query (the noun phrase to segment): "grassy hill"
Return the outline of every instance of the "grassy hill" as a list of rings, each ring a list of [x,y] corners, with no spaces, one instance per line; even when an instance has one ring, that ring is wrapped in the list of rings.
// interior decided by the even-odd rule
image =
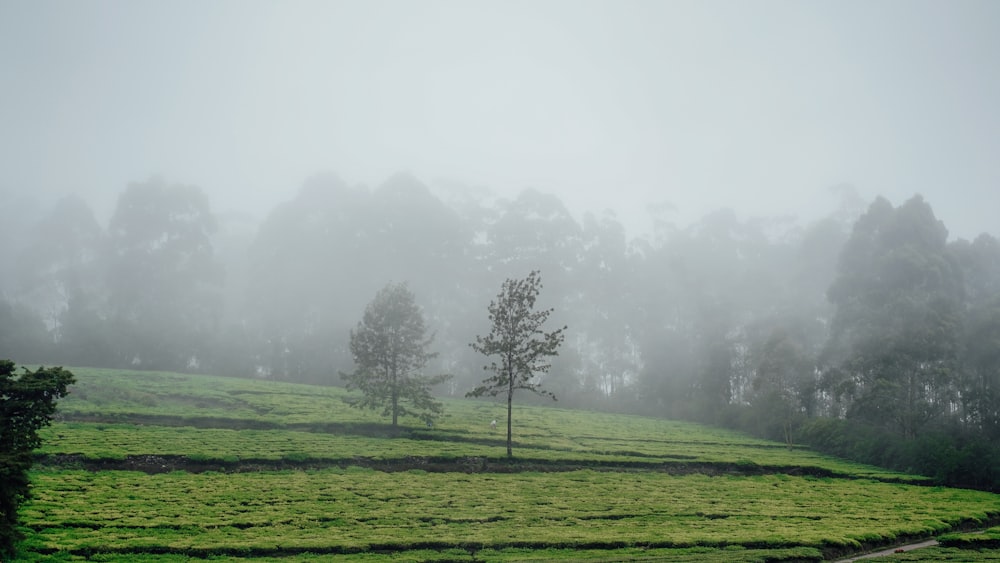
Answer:
[[[373,413],[348,408],[343,389],[181,374],[74,369],[79,383],[61,404],[59,420],[45,432],[34,475],[34,498],[20,512],[28,539],[23,546],[25,560],[180,561],[194,557],[225,561],[305,561],[354,559],[368,561],[621,560],[720,561],[817,561],[903,541],[984,526],[1000,518],[1000,497],[982,492],[930,487],[922,478],[855,464],[718,429],[651,418],[538,407],[515,407],[513,461],[505,457],[504,432],[489,428],[491,419],[503,420],[506,406],[489,401],[446,400],[446,416],[431,429],[416,423],[395,429]],[[949,549],[987,559],[990,553],[960,549],[976,543],[955,541]]]

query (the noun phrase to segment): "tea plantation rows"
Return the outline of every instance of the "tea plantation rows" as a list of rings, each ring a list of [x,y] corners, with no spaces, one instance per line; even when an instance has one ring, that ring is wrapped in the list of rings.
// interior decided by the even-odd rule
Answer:
[[[506,406],[486,401],[446,400],[446,416],[431,428],[416,423],[394,429],[372,413],[348,408],[343,389],[182,374],[74,369],[79,382],[60,406],[59,419],[48,429],[32,475],[34,498],[20,511],[27,538],[21,549],[27,561],[185,561],[195,557],[221,561],[543,561],[822,561],[923,538],[940,537],[941,546],[890,556],[890,560],[996,561],[1000,532],[971,533],[999,522],[1000,497],[982,492],[932,487],[922,477],[889,472],[708,427],[643,417],[537,407],[514,409],[514,460],[506,459],[503,431],[490,429],[491,419],[503,420]]]

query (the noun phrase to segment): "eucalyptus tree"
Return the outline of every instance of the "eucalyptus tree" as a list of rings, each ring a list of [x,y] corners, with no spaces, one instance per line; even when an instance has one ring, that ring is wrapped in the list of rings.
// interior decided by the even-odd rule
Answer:
[[[395,174],[372,191],[372,217],[369,221],[368,251],[363,266],[358,268],[370,281],[370,289],[374,290],[388,279],[406,279],[409,288],[419,297],[426,322],[435,328],[435,349],[440,353],[427,367],[437,371],[453,374],[467,364],[460,354],[467,350],[468,335],[477,329],[469,323],[479,287],[471,277],[473,271],[471,245],[473,235],[472,226],[463,221],[462,217],[434,194],[429,187],[410,174]]]
[[[646,398],[673,416],[711,418],[732,402],[739,402],[747,383],[741,373],[747,371],[733,369],[746,347],[741,336],[758,311],[769,308],[778,291],[778,271],[774,264],[773,251],[759,223],[739,220],[732,210],[721,209],[707,215],[689,227],[669,233],[657,246],[648,249],[637,279],[638,324],[641,328],[640,344],[643,356],[642,389],[652,392]]]
[[[947,230],[920,195],[895,208],[885,199],[877,198],[856,224],[838,262],[837,277],[827,293],[835,309],[830,338],[824,357],[827,390],[845,399],[847,415],[890,428],[909,438],[917,436],[928,422],[947,413],[955,398],[953,379],[956,367],[963,287],[960,268],[947,246]]]
[[[116,327],[120,361],[155,369],[183,369],[196,366],[208,351],[222,313],[223,271],[214,254],[212,240],[216,225],[207,197],[199,187],[168,183],[156,177],[144,183],[132,183],[120,196],[108,229],[109,249],[107,276],[110,312]]]
[[[56,347],[56,355],[64,361],[78,365],[101,365],[110,361],[112,343],[107,329],[106,312],[108,293],[104,276],[107,265],[107,242],[104,230],[97,221],[88,205],[80,197],[70,196],[60,200],[37,222],[16,266],[20,300],[34,309],[50,331],[50,339]]]
[[[264,376],[318,382],[333,371],[350,369],[350,353],[343,338],[361,312],[365,302],[385,278],[374,284],[369,280],[366,265],[377,252],[367,245],[372,224],[370,194],[366,189],[348,185],[336,176],[322,175],[309,178],[292,199],[277,206],[264,221],[249,249],[246,317],[250,340],[256,344],[253,361]]]
[[[466,236],[459,217],[435,197],[427,187],[408,174],[395,175],[373,190],[363,186],[352,186],[329,173],[308,179],[293,199],[278,206],[266,219],[250,248],[247,316],[260,350],[254,360],[269,376],[319,382],[331,371],[351,370],[351,353],[341,335],[348,331],[371,295],[389,279],[406,279],[417,294],[446,341],[455,337],[448,320],[455,318],[462,274],[466,269]]]
[[[565,337],[566,326],[549,332],[542,331],[542,327],[554,308],[535,310],[536,302],[542,286],[540,273],[536,269],[523,279],[507,279],[503,284],[500,292],[488,307],[492,330],[486,337],[476,335],[476,342],[469,344],[474,350],[488,357],[497,357],[483,369],[493,373],[466,395],[472,397],[505,395],[507,403],[507,455],[512,458],[512,403],[515,390],[526,390],[556,398],[551,392],[542,389],[538,377],[546,373],[551,366],[547,359],[558,355],[558,350]]]
[[[22,192],[0,186],[0,209],[5,211],[3,219],[0,223],[0,264],[9,265],[15,264],[18,258],[29,244],[34,231],[33,226],[44,216],[45,210],[37,195],[26,190]],[[17,284],[18,280],[15,275],[7,274],[0,277],[0,296],[13,294],[18,288]]]
[[[565,278],[573,273],[576,268],[580,252],[582,231],[559,197],[532,189],[525,189],[514,200],[505,202],[502,212],[486,233],[489,246],[489,261],[493,269],[508,274],[528,268],[538,268],[544,265],[552,270],[558,287],[565,283]]]
[[[753,349],[753,359],[754,375],[752,383],[753,391],[749,404],[756,412],[758,425],[762,425],[765,433],[769,438],[782,439],[790,448],[794,442],[793,430],[811,410],[810,403],[814,394],[815,380],[813,376],[814,360],[808,349],[808,331],[801,326],[795,327],[799,330],[789,330],[787,324],[783,323],[774,327],[760,344]]]
[[[95,297],[103,286],[100,274],[105,248],[104,232],[87,204],[79,197],[71,196],[59,200],[31,229],[31,235],[16,264],[15,274],[19,287],[18,294],[23,301],[31,305],[54,328],[58,329],[59,316],[68,307],[70,300],[78,299],[82,296]]]
[[[579,273],[573,278],[581,280],[576,288],[580,296],[575,304],[567,303],[576,309],[573,319],[575,337],[570,344],[581,358],[584,373],[592,376],[588,386],[596,386],[602,395],[610,401],[623,399],[629,386],[633,384],[640,367],[636,320],[638,312],[635,297],[634,281],[637,271],[637,256],[630,250],[624,227],[611,211],[606,211],[599,219],[589,213],[584,217],[582,253],[577,267]]]
[[[961,333],[960,359],[961,375],[958,382],[963,410],[963,423],[992,440],[1000,438],[1000,241],[988,234],[982,234],[970,243],[964,240],[955,241],[949,245],[962,269],[964,285],[963,329]]]
[[[415,416],[429,424],[442,413],[442,404],[433,398],[430,388],[447,380],[447,375],[425,376],[422,372],[428,361],[436,355],[428,350],[434,337],[427,337],[423,315],[413,293],[403,283],[390,283],[380,290],[365,309],[362,319],[350,333],[350,347],[356,367],[353,373],[341,375],[346,380],[348,389],[359,389],[363,396],[350,402],[354,407],[374,409],[383,407],[383,416],[392,416],[392,426],[397,426],[399,416]]]
[[[20,303],[9,301],[0,294],[0,357],[16,358],[20,362],[39,363],[52,356],[52,345],[50,336],[41,317],[29,307]]]

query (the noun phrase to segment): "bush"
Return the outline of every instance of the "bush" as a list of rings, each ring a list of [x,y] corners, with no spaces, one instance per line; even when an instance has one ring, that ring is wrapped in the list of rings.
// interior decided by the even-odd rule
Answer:
[[[22,374],[15,374],[15,364],[8,360],[0,360],[0,446],[0,559],[8,560],[13,559],[16,553],[16,542],[22,538],[17,528],[17,512],[21,503],[28,498],[30,490],[28,474],[33,462],[32,452],[42,443],[37,433],[39,429],[49,424],[55,411],[56,401],[66,395],[68,386],[74,381],[73,374],[61,368],[39,368],[33,372],[26,369]]]
[[[1000,474],[998,470],[1000,459],[1000,448],[982,437],[955,426],[935,428],[918,437],[907,440],[893,432],[855,421],[835,419],[811,419],[798,430],[802,442],[821,452],[893,470],[928,476],[941,485],[1000,492]]]

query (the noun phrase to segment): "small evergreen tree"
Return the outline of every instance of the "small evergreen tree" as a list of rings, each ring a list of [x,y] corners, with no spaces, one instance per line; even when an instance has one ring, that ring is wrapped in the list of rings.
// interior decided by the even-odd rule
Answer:
[[[41,367],[34,371],[26,370],[20,375],[15,375],[15,364],[8,360],[0,360],[0,560],[13,560],[16,553],[16,543],[22,538],[17,528],[17,512],[21,503],[28,498],[30,493],[28,472],[33,462],[32,451],[40,446],[41,441],[37,433],[39,429],[49,424],[56,408],[56,401],[67,394],[67,387],[75,381],[72,373],[59,367],[49,368]]]
[[[355,407],[373,409],[384,406],[383,416],[391,415],[393,427],[397,426],[399,416],[412,415],[430,424],[444,409],[440,402],[434,400],[430,391],[431,387],[447,380],[449,375],[427,376],[421,375],[422,368],[437,354],[427,352],[433,337],[427,337],[424,319],[420,308],[416,305],[414,294],[403,284],[390,284],[378,292],[372,302],[366,307],[362,319],[350,334],[350,349],[357,368],[352,374],[341,374],[349,389],[359,389],[364,395],[350,403]]]
[[[488,357],[495,356],[499,358],[483,368],[494,374],[483,380],[483,384],[466,394],[472,397],[487,395],[496,396],[505,391],[507,400],[507,455],[512,458],[512,401],[515,390],[524,389],[556,399],[553,394],[541,388],[536,376],[547,372],[551,366],[546,359],[558,355],[558,349],[564,339],[565,326],[552,332],[543,332],[541,328],[554,309],[534,311],[534,306],[542,286],[539,271],[531,271],[525,280],[506,279],[497,298],[488,305],[489,317],[492,322],[492,331],[487,337],[477,336],[475,343],[469,344],[473,349]]]

